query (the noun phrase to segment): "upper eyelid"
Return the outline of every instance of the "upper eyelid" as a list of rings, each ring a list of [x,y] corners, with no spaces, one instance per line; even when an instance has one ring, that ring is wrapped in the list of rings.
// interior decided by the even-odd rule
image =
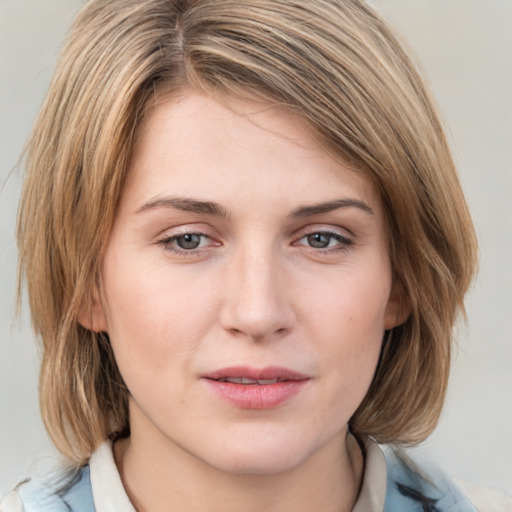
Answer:
[[[180,232],[174,233],[168,233],[169,230],[165,230],[158,238],[167,239],[173,239],[181,237],[187,235],[196,235],[205,237],[210,238],[212,238],[212,236],[202,231],[198,230],[185,230]]]
[[[316,225],[305,226],[295,231],[294,235],[296,238],[300,238],[304,236],[308,236],[309,234],[320,233],[326,233],[340,236],[348,239],[350,238],[354,238],[355,234],[349,229],[344,227],[338,226],[330,226],[320,224]]]
[[[199,222],[194,222],[173,226],[169,226],[164,229],[159,230],[158,234],[154,235],[154,239],[159,240],[174,238],[188,234],[194,234],[201,235],[210,239],[219,241],[225,237],[222,233],[209,223]],[[287,235],[283,234],[284,236],[297,240],[305,236],[316,233],[326,233],[338,236],[347,239],[354,239],[356,236],[352,230],[346,226],[334,225],[320,222],[301,226],[295,229]]]
[[[182,232],[184,233],[180,233],[164,236],[161,238],[164,240],[174,240],[183,237],[187,235],[194,235],[205,238],[209,239],[213,238],[208,235],[204,233],[200,232]]]
[[[186,224],[168,227],[159,231],[155,238],[170,238],[180,236],[187,234],[198,234],[213,238],[215,237],[215,231],[210,225],[203,223],[193,223],[189,224]]]
[[[323,233],[344,236],[350,236],[345,234],[348,233],[348,229],[338,228],[331,228],[326,227],[324,228],[320,227],[318,228],[314,228],[310,229],[306,228],[302,230],[298,230],[301,231],[305,234],[303,235],[318,233]]]

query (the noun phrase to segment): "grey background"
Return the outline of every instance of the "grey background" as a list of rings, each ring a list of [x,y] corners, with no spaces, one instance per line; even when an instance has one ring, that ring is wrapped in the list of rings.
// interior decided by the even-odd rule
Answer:
[[[459,343],[446,407],[437,431],[418,449],[441,465],[452,475],[512,491],[512,93],[512,0],[378,0],[373,2],[399,29],[422,62],[449,125],[452,142],[460,169],[464,188],[475,220],[481,247],[481,267],[479,276],[468,299],[468,323],[457,328]],[[14,168],[49,81],[59,46],[72,16],[82,2],[75,0],[0,0],[0,187],[0,286],[0,495],[28,474],[45,468],[54,453],[39,419],[37,387],[38,356],[26,309],[19,320],[13,322],[16,281],[15,218],[21,180],[19,171]]]

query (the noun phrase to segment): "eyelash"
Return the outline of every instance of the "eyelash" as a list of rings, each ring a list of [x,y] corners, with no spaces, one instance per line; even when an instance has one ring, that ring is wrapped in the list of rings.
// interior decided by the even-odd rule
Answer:
[[[177,247],[174,243],[179,239],[188,236],[195,236],[200,237],[203,239],[210,239],[209,235],[199,232],[184,232],[168,237],[166,237],[158,241],[157,243],[163,246],[166,251],[179,255],[188,256],[196,254],[204,249],[201,247],[190,249],[186,249]]]
[[[294,241],[292,245],[304,245],[309,250],[315,253],[326,254],[332,254],[341,251],[347,251],[350,246],[354,243],[350,238],[338,232],[325,230],[317,230],[306,233]],[[184,256],[192,256],[204,250],[204,248],[200,246],[196,248],[186,249],[178,247],[175,243],[181,238],[189,236],[199,237],[205,240],[212,238],[201,232],[185,232],[161,239],[157,243],[163,246],[165,250],[174,254]],[[298,243],[302,240],[316,235],[320,235],[328,238],[328,245],[334,239],[338,244],[333,247],[313,247],[309,245]],[[207,245],[206,249],[210,248]]]
[[[322,235],[335,240],[339,243],[335,247],[316,248],[309,245],[308,249],[313,251],[316,253],[326,254],[330,254],[335,253],[339,251],[347,251],[349,247],[354,244],[353,240],[342,234],[338,232],[326,230],[319,230],[303,234],[294,244],[294,245],[303,240],[315,235]],[[328,243],[330,243],[330,239]]]

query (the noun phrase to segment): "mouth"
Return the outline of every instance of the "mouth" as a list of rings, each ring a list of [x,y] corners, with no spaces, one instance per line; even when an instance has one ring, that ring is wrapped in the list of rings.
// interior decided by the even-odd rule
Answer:
[[[285,382],[287,381],[279,378],[254,380],[244,377],[226,377],[228,378],[214,379],[219,382],[227,382],[235,384],[250,385],[267,385],[274,384],[278,382]]]
[[[201,377],[215,394],[235,406],[242,409],[270,409],[286,402],[301,391],[311,378],[296,371],[281,367],[270,367],[262,369],[256,369],[244,366],[226,368],[205,374]]]
[[[258,369],[246,366],[234,366],[217,370],[203,375],[204,378],[221,382],[226,382],[234,384],[247,385],[270,385],[283,382],[308,380],[309,377],[299,372],[288,368],[275,366]]]

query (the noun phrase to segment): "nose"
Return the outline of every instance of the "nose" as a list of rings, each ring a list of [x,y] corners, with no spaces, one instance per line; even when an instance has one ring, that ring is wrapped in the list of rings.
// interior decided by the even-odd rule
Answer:
[[[220,321],[224,329],[237,336],[247,338],[257,342],[284,336],[290,332],[293,326],[295,317],[287,286],[283,268],[279,261],[279,257],[270,250],[266,252],[242,251],[230,262],[223,288],[224,293],[222,310],[220,316]]]

